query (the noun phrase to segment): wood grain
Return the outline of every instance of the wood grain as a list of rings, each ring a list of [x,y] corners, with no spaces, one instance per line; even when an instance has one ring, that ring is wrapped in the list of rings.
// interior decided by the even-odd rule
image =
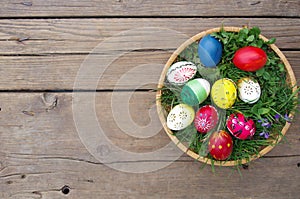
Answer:
[[[78,72],[87,55],[53,55],[49,56],[0,56],[0,90],[72,90],[74,87],[74,83]],[[133,51],[117,58],[115,61],[107,66],[101,64],[103,61],[100,56],[95,55],[97,61],[96,61],[103,73],[99,73],[96,80],[87,74],[84,79],[86,85],[85,89],[93,89],[94,82],[96,82],[99,77],[99,82],[96,86],[97,90],[114,89],[135,89],[140,88],[151,89],[155,89],[162,70],[169,57],[170,57],[173,51],[161,51],[150,50],[146,51]],[[298,67],[300,64],[300,51],[283,51],[293,68],[296,78],[300,79],[300,68]]]
[[[0,147],[2,152],[8,151],[16,153],[46,153],[72,155],[73,150],[83,150],[75,148],[80,145],[73,118],[73,110],[72,105],[75,93],[6,93],[0,92],[1,99],[0,126],[1,143]],[[132,130],[141,126],[146,126],[152,120],[154,126],[158,126],[162,131],[162,127],[155,110],[151,110],[155,107],[155,92],[123,92],[97,92],[95,98],[96,115],[105,133],[108,132],[108,136],[113,139],[118,145],[120,144],[128,150],[140,150],[136,152],[144,152],[148,150],[157,149],[169,142],[169,138],[161,131],[156,131],[157,135],[149,140],[140,138],[133,138],[139,135],[137,133],[134,137],[127,134],[131,132],[124,131],[119,127],[123,128],[122,123],[130,123]],[[281,148],[288,147],[287,151],[282,151],[281,155],[300,155],[300,150],[297,146],[299,136],[295,133],[299,127],[298,116],[287,134],[287,138],[291,145],[286,144]],[[83,99],[79,102],[82,107],[87,107],[88,100]],[[112,110],[113,106],[123,107],[122,110]],[[89,96],[89,92],[82,92],[82,96]],[[153,111],[154,115],[149,115],[149,111]],[[122,111],[128,109],[129,113]],[[129,122],[131,118],[135,123]],[[120,113],[121,117],[115,114]],[[75,154],[80,155],[77,151]],[[18,142],[18,146],[14,145]],[[64,150],[60,150],[61,146]]]
[[[116,17],[123,16],[201,16],[291,16],[295,17],[299,15],[300,6],[297,0],[276,1],[268,0],[263,0],[259,1],[253,0],[236,1],[224,0],[215,0],[211,1],[203,0],[199,1],[195,0],[190,1],[186,0],[160,1],[156,0],[152,1],[138,0],[118,0],[114,1],[104,0],[83,0],[79,1],[75,0],[64,1],[56,0],[49,1],[35,0],[22,1],[14,0],[4,0],[1,5],[0,12],[2,17],[34,17],[81,16],[88,16],[92,17],[97,16],[112,16]]]
[[[300,116],[296,117],[284,140],[269,153],[241,169],[241,175],[233,168],[217,167],[214,174],[209,166],[201,169],[203,165],[183,153],[178,159],[177,148],[162,129],[155,108],[155,92],[147,91],[155,88],[162,69],[171,54],[182,42],[201,31],[220,26],[260,26],[263,35],[268,38],[277,37],[276,43],[286,56],[293,68],[297,79],[300,79],[300,37],[299,33],[300,21],[300,5],[298,0],[273,1],[269,0],[240,0],[236,1],[224,0],[192,0],[154,1],[136,0],[68,0],[2,0],[0,8],[0,199],[11,199],[116,198],[196,198],[212,199],[216,198],[257,199],[290,199],[299,198],[300,177],[299,173],[300,141],[298,132],[300,127]],[[120,171],[125,168],[136,170],[164,164],[161,169],[143,173],[128,173]],[[170,143],[174,150],[164,156],[148,156],[161,150]],[[93,116],[106,135],[105,139],[96,134],[98,126],[88,120]],[[125,156],[117,147],[134,154],[142,154],[138,157]],[[76,77],[80,77],[84,84],[78,86]],[[62,188],[68,186],[64,195]],[[84,74],[81,68],[88,69]],[[86,141],[89,136],[94,139]]]
[[[204,198],[213,198],[217,197],[224,198],[232,197],[237,198],[294,198],[298,196],[299,178],[298,166],[300,153],[299,146],[299,136],[296,132],[299,128],[299,118],[298,116],[286,136],[288,142],[283,142],[277,146],[265,157],[251,163],[247,170],[242,169],[242,177],[230,168],[216,168],[216,173],[212,174],[210,167],[199,169],[203,165],[184,155],[173,162],[167,167],[153,172],[140,174],[126,173],[115,170],[95,159],[89,153],[81,142],[76,130],[72,114],[72,93],[0,93],[1,102],[0,123],[0,198],[64,198],[61,189],[65,184],[70,187],[69,198],[134,198],[143,196],[147,198],[158,198],[162,195],[166,198],[196,198],[200,195]],[[168,136],[162,131],[150,138],[144,139],[129,136],[117,126],[117,122],[125,122],[126,118],[121,121],[115,121],[111,111],[111,100],[113,96],[111,92],[101,92],[96,94],[96,113],[101,125],[109,138],[114,144],[128,151],[143,153],[158,150],[170,142]],[[146,125],[149,121],[148,112],[154,103],[155,93],[149,92],[139,92],[133,94],[130,101],[130,108],[132,119],[140,125]],[[139,167],[143,162],[131,160],[123,163],[132,167]],[[153,159],[143,163],[154,164],[157,160]],[[260,192],[254,191],[260,186]]]
[[[272,198],[280,199],[282,198],[293,199],[298,197],[299,177],[296,164],[297,162],[297,157],[293,157],[284,159],[280,158],[258,160],[254,165],[247,170],[242,170],[242,178],[234,171],[229,168],[218,168],[216,173],[212,174],[209,168],[201,169],[198,163],[191,161],[178,161],[163,169],[154,172],[141,174],[129,174],[113,170],[104,165],[77,159],[70,159],[62,157],[27,155],[10,155],[7,158],[7,163],[10,173],[5,169],[2,173],[9,173],[0,178],[1,188],[6,191],[0,193],[1,198],[44,198],[48,199],[69,197],[74,198],[137,198],[141,197],[148,198],[167,198],[205,198],[210,199],[217,198],[252,198],[257,199],[262,197],[267,199]],[[70,188],[70,193],[64,197],[60,190],[66,183]],[[255,191],[254,186],[259,186],[261,191]],[[214,186],[220,187],[216,190]],[[213,181],[213,187],[210,181]],[[128,163],[134,165],[134,163]]]
[[[251,26],[260,26],[262,34],[268,38],[277,37],[276,44],[282,49],[299,49],[300,37],[298,33],[298,29],[300,22],[300,18],[201,18],[123,18],[119,19],[115,18],[107,18],[101,19],[85,18],[83,19],[16,19],[0,20],[0,55],[34,55],[57,54],[74,54],[91,53],[94,48],[98,45],[105,45],[105,50],[118,50],[118,47],[128,51],[148,49],[157,49],[168,50],[177,48],[182,42],[202,31],[223,25],[241,27],[245,25]],[[134,44],[127,46],[125,44]]]
[[[99,63],[99,69],[104,70],[106,66],[110,66],[103,73],[99,83],[95,88],[100,89],[134,89],[138,86],[141,86],[140,82],[151,82],[151,85],[142,85],[143,88],[151,89],[155,88],[153,82],[157,83],[161,69],[173,51],[186,39],[205,29],[219,26],[222,22],[226,25],[239,26],[246,24],[252,26],[257,25],[261,27],[264,35],[270,38],[276,37],[278,46],[282,49],[298,49],[300,40],[297,28],[300,23],[299,19],[255,19],[236,18],[232,19],[216,18],[212,19],[194,18],[181,19],[171,18],[166,19],[156,18],[150,19],[146,18],[140,19],[124,18],[92,19],[38,19],[0,20],[0,58],[1,90],[69,90],[73,89],[74,82],[79,68],[90,53],[95,57],[95,63]],[[143,64],[153,64],[152,66],[144,67],[143,71],[136,72],[127,77],[128,81],[118,82],[122,76],[132,69]],[[293,67],[299,65],[298,52],[285,51]],[[94,78],[86,77],[86,83],[96,82]],[[111,54],[112,63],[104,64],[108,59]],[[98,45],[104,45],[104,48],[94,48]],[[141,78],[135,82],[131,81],[137,77]],[[85,89],[92,89],[91,85]],[[295,67],[296,74],[298,69]]]

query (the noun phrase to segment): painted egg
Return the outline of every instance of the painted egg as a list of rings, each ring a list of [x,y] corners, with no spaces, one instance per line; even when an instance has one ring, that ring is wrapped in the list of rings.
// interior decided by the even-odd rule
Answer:
[[[241,70],[246,71],[252,71],[250,72],[256,71],[260,69],[266,64],[267,60],[267,56],[265,52],[265,51],[260,48],[252,46],[248,46],[241,48],[235,52],[234,56],[232,62],[233,60],[234,65]]]
[[[237,138],[243,140],[251,138],[255,133],[256,129],[254,121],[251,119],[247,119],[243,114],[239,113],[235,114],[232,114],[228,117],[227,122],[227,127],[230,133]]]
[[[227,109],[233,106],[237,97],[237,92],[235,83],[230,79],[227,78],[223,78],[218,80],[213,84],[211,91],[211,94],[212,100],[218,107],[223,109]]]
[[[231,154],[233,149],[233,141],[230,135],[231,134],[229,134],[223,130],[221,130],[217,132],[214,132],[211,136],[209,141],[208,148],[210,154],[214,159],[219,160],[224,160],[228,158]]]
[[[261,89],[259,83],[255,80],[251,78],[247,77],[246,77],[239,79],[237,84],[238,90],[238,95],[241,100],[247,103],[252,104],[258,101],[260,97],[261,93]]]
[[[209,95],[210,91],[210,84],[207,80],[200,78],[195,79],[191,80],[184,85],[181,92],[181,99],[183,102],[184,103],[193,106],[198,105],[204,101],[206,100]]]
[[[220,41],[213,37],[209,35],[207,35],[200,40],[198,47],[198,53],[201,63],[206,67],[216,67],[219,62],[220,62],[222,55],[222,45]]]
[[[210,105],[205,105],[198,110],[195,117],[194,124],[198,132],[205,134],[206,133],[213,129],[217,124],[218,120],[218,113],[215,107],[214,107]]]
[[[195,116],[195,112],[193,108],[190,106],[186,104],[178,104],[170,111],[167,117],[167,127],[172,130],[181,130],[185,128],[190,125],[193,121]]]
[[[167,75],[167,79],[171,84],[182,85],[184,84],[195,76],[197,72],[197,66],[191,62],[183,61],[179,61],[181,62],[177,62],[172,65],[171,66],[168,71],[166,77]]]

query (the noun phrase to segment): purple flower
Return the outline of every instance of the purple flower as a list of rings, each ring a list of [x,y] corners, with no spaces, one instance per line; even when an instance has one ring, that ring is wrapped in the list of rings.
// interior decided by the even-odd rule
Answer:
[[[262,127],[270,128],[272,124],[266,119],[265,118],[261,120],[258,120],[259,124],[260,122]]]
[[[274,117],[276,121],[280,121],[279,120],[281,116],[280,114],[276,114]]]
[[[266,139],[270,138],[269,137],[269,132],[262,131],[259,135],[264,137]]]
[[[267,122],[263,123],[260,125],[263,127],[270,128],[271,127],[271,123]]]
[[[289,123],[293,122],[292,121],[292,118],[289,117],[287,113],[286,113],[284,117],[285,120]]]

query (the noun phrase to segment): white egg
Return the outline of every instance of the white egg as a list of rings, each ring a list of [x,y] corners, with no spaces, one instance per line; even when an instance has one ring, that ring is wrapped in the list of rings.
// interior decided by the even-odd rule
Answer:
[[[170,68],[169,68],[166,76],[169,83],[177,85],[182,85],[184,84],[195,76],[197,72],[197,67],[194,63],[185,61],[182,61],[174,63]]]
[[[238,80],[238,86],[239,98],[243,101],[247,103],[252,104],[258,101],[260,97],[261,93],[261,89],[259,83],[255,80],[251,78],[247,77],[245,77]]]
[[[193,121],[195,116],[195,112],[193,108],[190,106],[186,104],[178,104],[170,111],[167,117],[167,125],[169,129],[174,130],[181,130],[189,126]]]

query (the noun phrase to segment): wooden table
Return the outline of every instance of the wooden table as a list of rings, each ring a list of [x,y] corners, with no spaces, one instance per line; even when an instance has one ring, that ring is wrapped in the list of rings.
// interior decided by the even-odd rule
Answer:
[[[277,37],[277,44],[289,60],[298,79],[300,78],[300,5],[298,0],[273,1],[269,0],[255,0],[233,1],[226,0],[208,1],[167,0],[163,1],[127,0],[102,1],[98,0],[2,0],[0,8],[0,137],[0,198],[148,198],[239,198],[243,199],[264,198],[299,198],[300,176],[299,120],[297,116],[286,136],[286,141],[280,144],[264,157],[251,163],[248,167],[241,168],[241,176],[231,168],[217,168],[213,174],[209,166],[202,169],[203,164],[195,161],[185,154],[179,154],[175,150],[169,152],[166,159],[156,156],[148,156],[170,144],[170,140],[162,129],[155,112],[155,86],[163,66],[173,51],[187,38],[207,29],[223,25],[230,26],[259,26],[266,37]],[[126,152],[132,152],[133,156],[120,156],[113,145]],[[99,140],[96,133],[99,125],[107,137]],[[99,66],[87,71],[89,64]],[[90,118],[98,119],[98,127]],[[108,159],[113,156],[120,159]],[[137,153],[142,154],[135,159]]]

